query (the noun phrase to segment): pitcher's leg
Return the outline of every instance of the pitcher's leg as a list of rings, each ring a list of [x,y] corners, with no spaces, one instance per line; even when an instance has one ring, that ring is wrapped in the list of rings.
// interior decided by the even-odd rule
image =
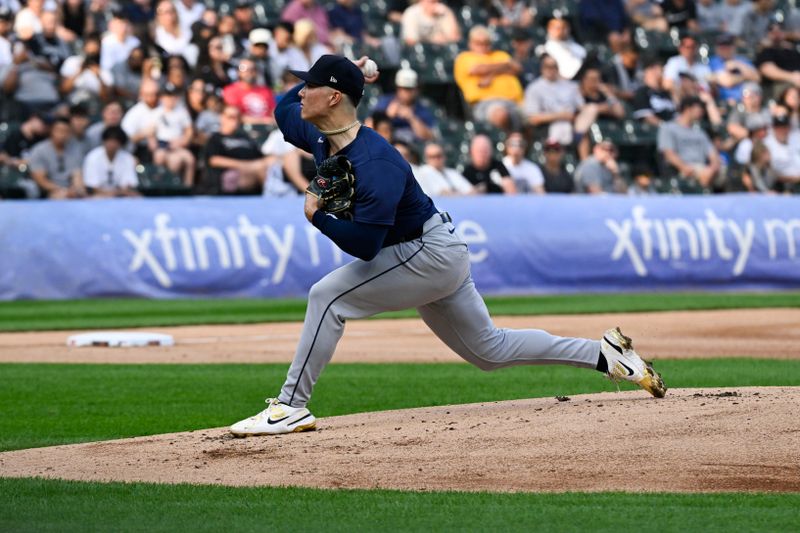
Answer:
[[[459,286],[464,274],[446,264],[437,262],[437,256],[432,254],[418,242],[410,242],[384,249],[371,262],[355,261],[331,273],[313,286],[309,294],[308,306],[301,336],[294,359],[279,397],[279,401],[294,407],[306,406],[317,379],[332,357],[337,344],[343,333],[345,320],[362,318],[386,311],[412,308],[448,295]]]
[[[483,300],[477,291],[470,276],[456,292],[442,299],[418,308],[420,315],[433,332],[462,358],[484,370],[490,370],[508,366],[526,364],[562,364],[595,369],[600,355],[600,341],[554,336],[542,330],[529,329],[518,330],[495,327]]]

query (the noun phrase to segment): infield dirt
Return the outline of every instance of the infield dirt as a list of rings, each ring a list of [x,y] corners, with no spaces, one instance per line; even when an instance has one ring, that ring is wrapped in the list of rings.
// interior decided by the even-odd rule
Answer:
[[[664,312],[653,313],[496,317],[495,322],[499,327],[544,329],[557,335],[598,338],[606,328],[619,325],[627,335],[633,338],[638,352],[652,359],[732,357],[755,357],[800,359],[800,309],[747,309],[737,310]],[[66,338],[75,332],[62,331],[0,334],[0,362],[123,363],[270,363],[291,361],[301,329],[300,323],[273,323],[267,324],[190,326],[146,329],[153,332],[173,334],[177,345],[170,347],[121,348],[67,348]],[[350,321],[332,362],[452,362],[461,360],[433,335],[419,318],[396,320]]]

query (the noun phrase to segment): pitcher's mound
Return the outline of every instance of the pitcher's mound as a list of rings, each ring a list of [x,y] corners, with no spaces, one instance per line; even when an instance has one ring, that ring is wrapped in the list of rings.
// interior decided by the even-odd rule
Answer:
[[[800,455],[796,452],[800,429],[797,407],[800,402],[800,388],[692,389],[670,390],[665,399],[655,400],[642,391],[574,396],[404,410],[333,417],[318,421],[318,431],[280,436],[236,439],[219,429],[0,453],[0,477],[38,476],[81,480],[209,483],[231,485],[288,485],[335,488],[385,488],[426,490],[543,491],[800,491]]]

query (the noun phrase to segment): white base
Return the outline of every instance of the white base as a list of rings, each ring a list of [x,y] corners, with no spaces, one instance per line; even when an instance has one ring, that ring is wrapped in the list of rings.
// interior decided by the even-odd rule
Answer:
[[[67,346],[74,347],[96,346],[105,347],[129,347],[152,346],[174,346],[174,340],[171,335],[145,332],[113,332],[102,331],[81,334],[70,336],[67,340]]]

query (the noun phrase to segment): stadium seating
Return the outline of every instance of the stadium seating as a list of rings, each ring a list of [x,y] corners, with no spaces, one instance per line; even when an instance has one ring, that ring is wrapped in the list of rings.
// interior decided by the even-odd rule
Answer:
[[[147,165],[137,165],[136,170],[137,176],[139,183],[138,190],[145,196],[182,196],[192,194],[192,188],[184,185],[180,177],[164,167],[149,164]]]

